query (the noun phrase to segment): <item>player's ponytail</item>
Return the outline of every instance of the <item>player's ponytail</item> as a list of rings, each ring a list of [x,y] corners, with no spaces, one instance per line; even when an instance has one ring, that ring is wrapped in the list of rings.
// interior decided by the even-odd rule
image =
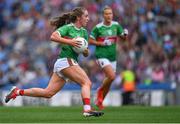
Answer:
[[[71,23],[70,22],[70,20],[71,12],[67,13],[64,13],[63,15],[55,17],[51,20],[50,19],[50,24],[56,28],[56,29],[64,25],[65,24]]]
[[[51,20],[50,19],[50,24],[56,28],[56,29],[66,24],[68,24],[72,22],[72,23],[76,22],[77,18],[77,17],[81,17],[86,9],[81,7],[78,7],[74,9],[70,12],[66,13],[63,14],[63,15],[55,17]]]

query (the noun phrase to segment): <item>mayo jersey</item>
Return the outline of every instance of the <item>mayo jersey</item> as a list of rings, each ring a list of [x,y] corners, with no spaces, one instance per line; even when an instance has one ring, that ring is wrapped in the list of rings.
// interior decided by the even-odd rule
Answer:
[[[87,30],[82,27],[80,28],[75,27],[74,24],[70,23],[72,24],[68,24],[61,27],[56,30],[59,34],[60,36],[64,38],[71,39],[78,37],[82,37],[86,39],[88,42],[88,35]],[[62,44],[60,45],[61,49],[61,50],[59,54],[59,58],[71,58],[77,61],[78,55],[74,50],[73,52],[72,46],[66,44]]]
[[[95,54],[97,59],[102,58],[106,58],[110,60],[111,61],[115,61],[116,59],[116,46],[117,36],[119,36],[123,33],[123,29],[121,25],[118,22],[112,21],[111,25],[107,26],[103,24],[103,22],[100,23],[95,26],[92,31],[90,37],[98,42],[105,42],[103,41],[107,39],[110,40],[112,44],[108,46],[96,46]]]

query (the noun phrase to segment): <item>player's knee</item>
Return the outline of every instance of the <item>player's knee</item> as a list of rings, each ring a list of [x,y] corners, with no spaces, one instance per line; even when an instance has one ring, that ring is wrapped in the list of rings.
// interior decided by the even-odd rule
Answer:
[[[92,85],[91,81],[87,81],[86,84],[87,86],[91,88],[92,86]]]
[[[46,96],[46,98],[50,98],[55,94],[48,93]]]
[[[55,95],[55,93],[51,91],[46,90],[45,93],[45,98],[50,98]]]
[[[91,87],[92,85],[91,81],[87,79],[86,80],[82,80],[81,85],[82,86]]]
[[[115,74],[112,74],[108,76],[108,78],[110,81],[114,81],[115,79]]]

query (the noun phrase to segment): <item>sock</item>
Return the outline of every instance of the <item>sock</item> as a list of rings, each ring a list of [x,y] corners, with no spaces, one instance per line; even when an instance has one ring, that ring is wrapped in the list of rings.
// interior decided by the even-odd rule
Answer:
[[[99,89],[98,87],[97,95],[98,101],[102,101],[101,102],[104,100],[104,93],[102,85]]]
[[[24,90],[20,89],[18,90],[17,91],[17,95],[19,95],[23,96],[24,94]]]
[[[83,102],[84,106],[83,105],[84,111],[88,111],[91,110],[90,99],[91,98],[83,98]]]

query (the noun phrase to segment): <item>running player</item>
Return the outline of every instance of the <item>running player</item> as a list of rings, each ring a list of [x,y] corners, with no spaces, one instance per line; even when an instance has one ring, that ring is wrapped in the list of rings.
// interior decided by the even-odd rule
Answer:
[[[103,18],[104,18],[103,22],[100,23],[95,26],[92,30],[90,37],[89,43],[93,45],[96,45],[96,49],[95,53],[97,60],[98,65],[101,67],[105,75],[105,79],[103,81],[102,85],[98,88],[97,93],[97,97],[95,103],[99,108],[99,109],[103,109],[104,108],[103,103],[103,101],[109,90],[112,82],[115,78],[116,64],[116,43],[118,36],[122,39],[125,40],[128,33],[128,30],[126,29],[123,30],[123,29],[119,23],[112,20],[113,18],[113,14],[112,9],[108,6],[106,6],[103,11]]]
[[[88,12],[85,8],[79,7],[75,8],[75,9],[68,13],[66,13],[61,16],[55,18],[51,21],[51,25],[55,26],[56,29],[52,34],[50,38],[52,42],[53,41],[59,43],[61,47],[61,51],[57,60],[54,65],[54,70],[48,85],[45,89],[40,88],[20,89],[16,87],[12,88],[12,89],[8,94],[5,99],[6,104],[9,100],[14,99],[18,96],[24,96],[39,97],[50,98],[54,95],[60,90],[61,90],[65,83],[67,78],[75,82],[81,86],[81,93],[82,99],[84,106],[83,105],[84,110],[83,115],[88,117],[91,116],[96,116],[96,117],[100,116],[104,114],[103,112],[93,111],[90,104],[90,100],[91,82],[88,77],[84,70],[78,65],[78,54],[73,51],[72,47],[74,46],[78,47],[81,43],[80,42],[75,40],[74,38],[79,37],[83,37],[87,40],[88,40],[88,36],[87,31],[84,27],[86,26],[88,21],[89,21]],[[89,49],[85,50],[83,54],[84,56],[88,56],[88,50]]]

